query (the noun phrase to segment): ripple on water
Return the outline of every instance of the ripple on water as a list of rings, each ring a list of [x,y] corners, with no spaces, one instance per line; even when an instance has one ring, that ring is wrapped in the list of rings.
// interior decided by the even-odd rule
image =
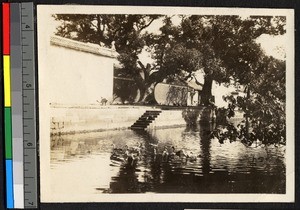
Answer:
[[[189,130],[181,128],[159,129],[149,132],[137,132],[129,130],[111,131],[55,137],[51,138],[51,178],[53,191],[59,195],[63,193],[87,194],[110,193],[199,193],[285,193],[285,147],[247,147],[237,141],[231,143],[225,140],[224,144],[220,144],[217,139],[208,140],[206,134],[208,127],[204,133],[203,128],[196,131]],[[136,167],[132,167],[117,159],[112,161],[110,158],[113,144],[116,148],[134,147],[142,142],[143,150]],[[196,156],[193,160],[184,158],[170,158],[164,161],[161,155],[165,151],[172,153],[172,146],[177,151],[182,150],[186,153]],[[154,155],[154,147],[158,155]]]

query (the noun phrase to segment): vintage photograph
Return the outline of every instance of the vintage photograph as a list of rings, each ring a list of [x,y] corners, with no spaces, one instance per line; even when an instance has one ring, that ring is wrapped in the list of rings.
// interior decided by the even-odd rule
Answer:
[[[38,41],[38,59],[41,201],[46,202],[294,202],[294,10],[279,9],[198,8],[170,7],[66,6],[42,5],[37,7]]]

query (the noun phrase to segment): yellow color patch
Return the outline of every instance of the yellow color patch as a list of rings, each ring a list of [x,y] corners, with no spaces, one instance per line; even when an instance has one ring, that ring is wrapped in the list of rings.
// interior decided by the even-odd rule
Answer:
[[[10,65],[10,56],[6,55],[4,55],[3,58],[4,76],[4,103],[5,107],[11,107],[11,82]]]

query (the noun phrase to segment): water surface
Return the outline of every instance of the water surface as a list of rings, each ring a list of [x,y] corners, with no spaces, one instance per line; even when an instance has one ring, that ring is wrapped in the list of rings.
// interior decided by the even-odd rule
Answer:
[[[130,130],[110,131],[72,135],[55,136],[51,138],[51,187],[54,194],[67,194],[71,196],[92,195],[104,193],[273,193],[280,194],[285,193],[285,147],[255,145],[251,147],[246,146],[238,141],[231,143],[227,141],[221,145],[217,139],[210,139],[210,134],[212,130],[212,125],[206,124],[196,128],[181,127],[138,132]],[[142,149],[136,166],[130,165],[126,162],[112,157],[113,145],[117,148],[133,148],[142,143]],[[182,150],[194,158],[174,157],[166,159],[162,158],[163,151],[172,152],[172,145],[176,151]]]

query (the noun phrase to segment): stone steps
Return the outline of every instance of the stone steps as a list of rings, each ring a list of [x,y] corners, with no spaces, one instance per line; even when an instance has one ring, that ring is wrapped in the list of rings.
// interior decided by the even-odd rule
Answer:
[[[147,128],[149,124],[153,122],[158,116],[161,112],[162,111],[153,111],[148,110],[130,127],[130,128],[134,130],[142,130]]]

